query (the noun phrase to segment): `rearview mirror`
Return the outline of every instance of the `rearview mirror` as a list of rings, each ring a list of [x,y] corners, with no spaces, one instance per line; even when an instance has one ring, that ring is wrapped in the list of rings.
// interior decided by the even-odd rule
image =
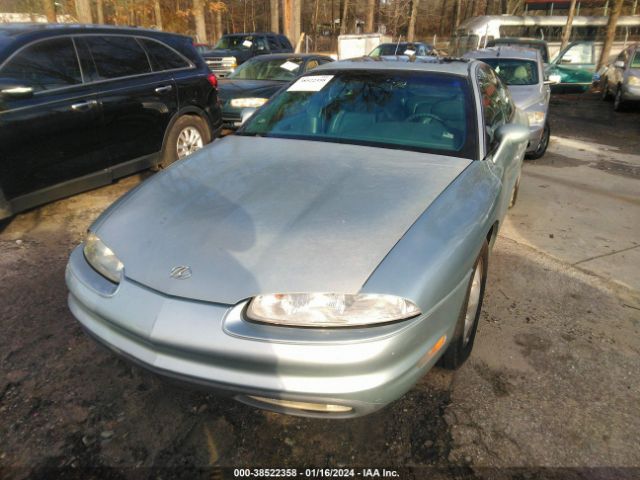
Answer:
[[[4,85],[0,84],[0,96],[7,98],[28,98],[32,97],[34,92],[32,87],[25,86],[19,85]]]

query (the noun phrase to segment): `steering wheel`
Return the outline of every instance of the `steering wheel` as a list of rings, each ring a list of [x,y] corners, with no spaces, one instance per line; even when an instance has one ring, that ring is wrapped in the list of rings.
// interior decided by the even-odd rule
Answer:
[[[433,114],[427,113],[415,113],[407,117],[405,121],[408,122],[422,123],[425,124],[431,123],[431,121],[427,122],[426,120],[434,120],[439,123],[447,130],[449,130],[445,122],[439,117]],[[416,122],[417,119],[420,122]]]

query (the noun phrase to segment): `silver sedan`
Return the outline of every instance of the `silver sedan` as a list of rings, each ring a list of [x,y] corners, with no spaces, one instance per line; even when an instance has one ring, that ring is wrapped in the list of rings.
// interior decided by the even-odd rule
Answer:
[[[471,353],[480,314],[490,252],[516,187],[529,134],[526,116],[515,108],[503,86],[489,78],[490,68],[477,61],[408,62],[363,60],[327,64],[300,78],[258,110],[236,135],[223,138],[153,177],[112,205],[91,227],[85,242],[73,251],[66,272],[70,309],[91,336],[118,354],[161,375],[216,389],[250,405],[291,414],[340,418],[369,414],[405,394],[437,362],[448,368],[458,368]]]

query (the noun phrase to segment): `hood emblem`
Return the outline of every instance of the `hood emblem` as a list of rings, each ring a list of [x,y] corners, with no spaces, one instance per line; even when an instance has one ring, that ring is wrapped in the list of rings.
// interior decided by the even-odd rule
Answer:
[[[171,269],[170,273],[170,277],[176,279],[187,279],[191,277],[192,275],[192,271],[190,267],[188,266],[176,266]]]

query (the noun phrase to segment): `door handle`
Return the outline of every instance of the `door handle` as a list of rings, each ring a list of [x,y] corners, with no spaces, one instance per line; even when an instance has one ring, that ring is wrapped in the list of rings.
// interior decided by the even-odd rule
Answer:
[[[162,93],[170,92],[171,91],[173,87],[170,85],[165,85],[167,86],[162,86],[155,88],[155,92],[159,94]]]
[[[90,109],[97,105],[97,101],[95,100],[90,100],[88,101],[76,103],[71,105],[71,109],[75,111],[85,111]]]

